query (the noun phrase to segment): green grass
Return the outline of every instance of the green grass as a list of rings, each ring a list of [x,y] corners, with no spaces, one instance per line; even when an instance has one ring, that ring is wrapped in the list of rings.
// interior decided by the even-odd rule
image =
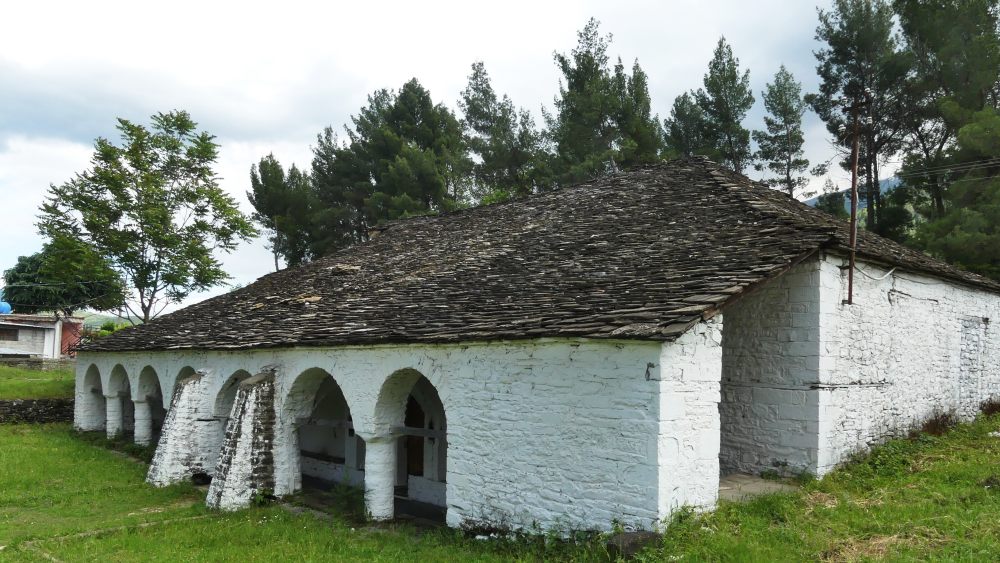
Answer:
[[[46,371],[18,368],[0,365],[0,400],[13,399],[71,398],[74,394],[74,375],[72,371],[66,370],[60,370]]]
[[[294,514],[282,506],[272,505],[231,513],[212,512],[204,507],[205,492],[186,484],[157,489],[143,483],[147,465],[103,447],[104,439],[76,434],[66,425],[0,425],[0,547],[0,561],[42,561],[48,556],[64,561],[359,561],[495,561],[551,559],[602,560],[601,552],[586,545],[561,545],[541,538],[507,542],[484,542],[463,537],[459,532],[447,529],[424,531],[401,525],[370,527],[336,515],[321,519],[309,512]]]
[[[547,537],[521,537],[513,540],[479,541],[447,529],[426,531],[400,525],[368,526],[343,513],[320,518],[311,513],[293,513],[278,504],[231,513],[212,512],[203,507],[204,492],[185,484],[157,490],[143,483],[146,465],[106,448],[126,446],[72,432],[67,425],[0,426],[0,547],[0,561],[33,561],[51,557],[65,561],[124,560],[177,561],[364,560],[387,561],[528,561],[551,560],[600,561],[608,558],[599,539],[570,544]],[[643,561],[963,560],[994,560],[1000,548],[1000,439],[989,435],[1000,428],[1000,415],[961,426],[943,435],[894,441],[819,481],[807,481],[800,492],[765,496],[744,504],[724,503],[713,514],[682,513],[676,516],[661,542],[639,555]]]
[[[666,534],[662,552],[648,554],[648,560],[659,560],[665,553],[680,561],[741,561],[890,560],[899,561],[934,560],[995,561],[1000,551],[1000,439],[989,435],[1000,428],[1000,417],[984,417],[971,424],[960,426],[939,437],[923,435],[911,439],[895,440],[821,480],[807,483],[800,493],[765,496],[745,504],[723,503],[715,513],[698,515],[687,512],[678,515]]]

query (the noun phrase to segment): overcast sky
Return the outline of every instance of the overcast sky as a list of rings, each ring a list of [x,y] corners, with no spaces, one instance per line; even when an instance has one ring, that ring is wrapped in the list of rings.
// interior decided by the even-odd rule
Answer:
[[[636,57],[649,76],[654,111],[666,118],[675,96],[699,86],[719,36],[725,35],[744,68],[750,68],[756,103],[744,126],[763,128],[761,90],[784,63],[809,91],[815,91],[816,4],[797,0],[714,1],[490,2],[246,2],[233,3],[178,0],[170,2],[37,1],[5,3],[0,24],[0,271],[14,265],[18,256],[37,252],[42,244],[33,223],[49,183],[61,183],[88,167],[95,137],[114,137],[116,116],[144,123],[156,112],[185,108],[221,145],[218,169],[222,185],[249,212],[246,196],[250,165],[271,151],[284,163],[308,168],[316,135],[327,124],[338,128],[365,103],[367,95],[380,87],[397,88],[413,76],[453,110],[474,61],[483,60],[498,92],[509,94],[517,105],[529,108],[540,123],[539,107],[551,105],[560,79],[552,57],[554,51],[569,52],[589,16],[601,20],[603,32],[614,34],[610,54],[630,64]],[[245,284],[268,272],[273,262],[259,239],[223,258],[234,283]],[[822,124],[811,112],[806,116],[806,153],[813,163],[829,159],[834,153]],[[835,170],[833,180],[846,188],[847,177]],[[190,298],[189,303],[226,290],[222,288]]]

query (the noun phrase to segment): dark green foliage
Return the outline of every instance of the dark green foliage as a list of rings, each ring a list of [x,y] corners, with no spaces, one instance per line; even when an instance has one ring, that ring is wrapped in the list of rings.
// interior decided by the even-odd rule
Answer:
[[[749,70],[740,72],[739,61],[734,55],[731,48],[722,36],[718,43],[704,79],[704,87],[695,93],[695,98],[704,116],[705,138],[714,158],[740,173],[751,163],[750,133],[742,124],[743,119],[753,104],[754,99],[749,82]]]
[[[846,195],[842,192],[833,191],[819,195],[815,207],[820,210],[841,219],[849,219],[850,215],[845,208]]]
[[[706,122],[704,113],[692,94],[685,93],[675,98],[671,111],[671,116],[664,121],[665,135],[665,152],[667,157],[689,157],[696,154],[711,154],[706,137]]]
[[[413,78],[397,92],[382,89],[369,96],[368,105],[352,118],[353,127],[347,128],[347,143],[339,142],[329,127],[320,134],[314,152],[311,180],[316,203],[311,251],[316,257],[368,238],[368,229],[383,221],[451,209],[467,200],[471,167],[459,122],[445,106],[433,103],[428,91]]]
[[[275,269],[278,269],[278,256],[282,257],[290,267],[300,264],[312,258],[310,246],[314,205],[309,178],[293,164],[287,174],[276,158],[271,154],[261,159],[260,163],[251,167],[251,191],[247,192],[248,199],[255,209],[253,218],[266,230],[270,247],[275,257]]]
[[[915,117],[909,124],[901,175],[911,208],[917,217],[912,244],[952,263],[1000,280],[1000,235],[996,226],[1000,216],[1000,186],[995,179],[997,172],[996,160],[1000,155],[1000,119],[996,110],[1000,93],[1000,35],[998,31],[998,9],[996,0],[950,0],[934,3],[897,0],[894,5],[900,17],[906,51],[914,62],[914,71],[909,82],[910,100],[915,109]]]
[[[87,308],[103,311],[116,310],[123,305],[125,289],[121,279],[111,265],[88,244],[72,237],[58,235],[44,245],[42,251],[32,255],[19,257],[17,264],[3,273],[6,285],[3,289],[3,298],[13,306],[15,312],[31,314],[46,311],[59,312],[67,316],[80,309]]]
[[[219,148],[207,132],[196,132],[197,125],[185,111],[154,114],[150,128],[119,118],[117,128],[123,138],[120,146],[100,137],[96,142],[91,167],[63,185],[51,185],[38,225],[41,233],[53,240],[63,236],[78,240],[113,267],[128,289],[131,298],[124,303],[130,314],[146,321],[160,313],[167,304],[181,301],[190,294],[223,283],[228,277],[215,255],[216,251],[231,252],[241,240],[248,240],[255,232],[248,219],[239,212],[236,202],[218,186],[213,168]]]
[[[758,157],[762,162],[757,168],[765,168],[777,176],[769,181],[770,185],[781,189],[794,198],[796,191],[808,184],[808,179],[801,175],[809,167],[809,161],[804,158],[802,120],[805,110],[801,89],[801,85],[783,65],[774,77],[774,82],[767,85],[763,95],[764,104],[768,114],[764,118],[766,131],[753,131],[753,138],[758,144]]]
[[[619,58],[614,70],[612,85],[612,93],[616,110],[614,121],[618,130],[618,137],[616,141],[617,155],[617,162],[622,168],[657,161],[663,146],[663,132],[659,125],[659,119],[651,114],[651,100],[648,90],[648,78],[636,59],[633,63],[630,75]]]
[[[592,18],[578,34],[578,45],[568,54],[556,53],[555,60],[563,76],[559,95],[555,100],[556,116],[546,115],[548,134],[554,146],[551,167],[557,183],[567,184],[614,172],[624,167],[657,160],[662,146],[662,135],[657,118],[650,115],[650,102],[646,76],[636,61],[629,76],[620,60],[613,70],[608,67],[609,59],[607,52],[612,36],[600,36],[598,21]]]
[[[466,87],[458,103],[464,114],[462,123],[468,148],[479,160],[472,168],[472,175],[476,189],[474,195],[481,199],[489,195],[491,200],[501,200],[514,196],[524,196],[548,184],[545,172],[541,135],[536,131],[534,120],[526,110],[516,110],[508,95],[498,99],[482,62],[475,62]]]
[[[912,109],[905,96],[906,77],[909,72],[910,58],[898,50],[893,31],[893,13],[886,0],[836,0],[831,11],[820,10],[816,38],[825,45],[815,53],[818,63],[817,71],[821,80],[819,93],[805,97],[811,107],[824,121],[835,142],[845,155],[849,154],[854,130],[850,115],[845,109],[853,104],[860,105],[859,118],[860,151],[859,174],[864,179],[859,191],[867,200],[867,227],[875,231],[881,217],[883,204],[879,190],[879,167],[886,157],[896,153],[901,145],[908,113]],[[842,163],[845,169],[850,168],[849,156]]]

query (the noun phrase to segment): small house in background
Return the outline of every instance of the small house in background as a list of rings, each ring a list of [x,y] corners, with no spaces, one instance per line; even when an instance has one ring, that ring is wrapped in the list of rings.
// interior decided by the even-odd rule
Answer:
[[[79,341],[82,319],[74,317],[59,317],[51,315],[4,314],[0,318],[0,358],[15,358],[24,357],[48,359],[58,359],[74,354],[73,350]]]

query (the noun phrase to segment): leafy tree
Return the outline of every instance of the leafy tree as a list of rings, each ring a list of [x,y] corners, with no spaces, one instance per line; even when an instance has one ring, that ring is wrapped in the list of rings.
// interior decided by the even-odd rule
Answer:
[[[480,196],[490,194],[501,199],[512,196],[522,196],[532,193],[537,186],[547,184],[541,156],[541,137],[530,114],[524,110],[517,111],[507,94],[498,99],[482,62],[475,62],[472,67],[467,87],[462,91],[459,106],[463,113],[462,123],[470,152],[478,158],[478,162],[472,166],[472,174]]]
[[[64,236],[58,236],[44,245],[42,251],[29,256],[22,256],[14,266],[3,273],[6,285],[3,291],[4,299],[11,303],[17,312],[30,314],[46,311],[56,311],[70,317],[74,311],[84,308],[106,311],[119,309],[123,305],[125,289],[118,274],[94,249],[78,240]]]
[[[274,256],[275,270],[279,268],[279,255],[290,266],[298,265],[310,259],[310,247],[313,205],[309,178],[293,165],[286,174],[279,161],[271,153],[251,168],[251,191],[247,192],[248,199],[255,209],[253,217],[267,233],[269,246]]]
[[[696,154],[712,154],[706,138],[706,130],[707,126],[704,113],[692,94],[685,93],[675,98],[670,117],[664,121],[666,152],[668,156],[676,156],[689,157]]]
[[[340,142],[329,127],[319,135],[313,158],[311,179],[317,202],[314,223],[320,227],[312,238],[312,254],[318,256],[353,243],[367,240],[368,230],[379,222],[400,217],[446,210],[469,200],[468,178],[472,165],[463,137],[461,124],[447,107],[433,102],[428,91],[413,78],[397,92],[382,89],[369,96],[368,105],[352,118],[352,127],[346,128],[347,142]]]
[[[190,294],[219,284],[228,278],[214,252],[231,252],[241,240],[247,240],[256,234],[248,218],[239,212],[236,202],[219,187],[213,168],[219,150],[212,136],[205,132],[196,132],[197,125],[185,111],[154,114],[150,128],[119,118],[117,127],[122,139],[120,147],[103,138],[97,139],[91,167],[63,185],[51,185],[38,222],[40,232],[54,240],[63,235],[79,240],[111,265],[128,288],[129,297],[124,306],[130,314],[145,322],[158,315],[167,304],[180,301]]]
[[[828,130],[846,155],[850,152],[853,126],[844,108],[853,105],[860,105],[860,148],[859,166],[864,178],[863,192],[868,202],[867,228],[877,231],[883,204],[880,191],[879,166],[888,157],[898,152],[902,140],[906,116],[910,109],[905,93],[906,78],[909,72],[909,58],[899,51],[893,34],[894,24],[892,11],[885,0],[836,0],[831,11],[820,10],[816,38],[826,45],[815,53],[818,63],[817,71],[821,80],[819,93],[807,96],[807,102],[825,122]],[[842,164],[849,168],[848,158]]]
[[[1000,280],[1000,174],[996,167],[979,167],[968,170],[951,184],[949,191],[950,204],[941,218],[924,223],[917,231],[915,244],[958,266]],[[969,122],[957,132],[957,157],[966,162],[1000,157],[1000,113],[993,107],[974,113]]]
[[[709,65],[708,73],[704,77],[704,88],[695,92],[695,98],[705,118],[706,138],[718,159],[737,172],[742,172],[752,159],[750,144],[750,132],[742,126],[742,121],[755,101],[749,83],[749,70],[740,73],[739,61],[733,54],[731,46],[721,37]]]
[[[598,20],[591,19],[578,34],[578,44],[569,54],[555,53],[555,61],[563,76],[559,96],[555,99],[556,115],[545,114],[548,133],[555,150],[551,165],[558,183],[572,183],[615,171],[622,167],[657,159],[662,146],[662,136],[657,118],[650,115],[650,104],[646,76],[636,61],[629,76],[620,60],[613,71],[608,66],[609,58],[607,52],[612,36],[600,36]]]
[[[764,106],[768,113],[764,118],[766,131],[753,131],[753,137],[759,146],[758,158],[763,162],[760,168],[766,167],[770,172],[778,176],[769,183],[780,187],[794,198],[796,190],[808,184],[808,179],[801,175],[809,167],[809,161],[804,158],[802,120],[805,110],[801,89],[801,84],[796,81],[790,72],[782,65],[771,84],[767,84],[763,94]]]
[[[908,102],[914,110],[904,140],[904,162],[900,174],[919,211],[929,219],[940,218],[945,214],[949,183],[957,177],[950,168],[957,163],[954,149],[958,129],[967,124],[975,113],[997,104],[1000,66],[1000,43],[996,0],[947,0],[936,2],[909,0],[894,0],[893,5],[899,17],[906,50],[912,61],[914,73],[908,83]]]

